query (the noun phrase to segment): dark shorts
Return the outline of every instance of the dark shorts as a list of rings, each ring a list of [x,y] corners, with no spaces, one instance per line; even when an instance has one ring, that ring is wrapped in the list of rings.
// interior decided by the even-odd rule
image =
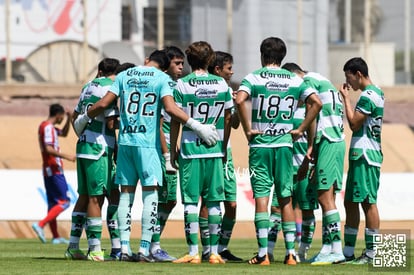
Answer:
[[[48,209],[50,209],[57,204],[62,201],[70,201],[70,199],[68,195],[68,186],[64,175],[62,174],[58,174],[60,175],[55,175],[48,177],[44,177],[44,182],[48,204]]]

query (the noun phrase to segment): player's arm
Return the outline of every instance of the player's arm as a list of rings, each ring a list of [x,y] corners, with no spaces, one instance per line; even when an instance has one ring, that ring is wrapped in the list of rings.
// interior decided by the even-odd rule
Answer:
[[[163,117],[161,117],[160,122],[160,138],[161,146],[161,150],[164,156],[165,153],[169,153],[169,152],[166,140],[164,131],[163,130],[163,125],[164,121]]]
[[[68,134],[71,122],[71,116],[70,112],[67,111],[66,114],[66,119],[65,123],[63,127],[59,132],[58,135],[64,137],[66,137]]]
[[[225,124],[224,129],[223,150],[225,153],[226,155],[227,153],[228,142],[230,138],[231,128],[231,117],[232,117],[231,113],[231,109],[227,109],[226,111],[225,109],[225,115],[224,120]],[[226,161],[227,157],[227,155],[225,159]]]
[[[237,92],[236,100],[235,101],[238,115],[244,131],[246,137],[249,142],[252,136],[251,123],[249,119],[249,109],[246,103],[249,97],[248,93],[245,91],[241,90]]]
[[[307,97],[306,100],[306,114],[305,118],[297,129],[295,129],[290,132],[294,141],[301,137],[306,130],[308,129],[311,124],[316,118],[318,114],[322,107],[322,103],[316,93],[313,93]]]
[[[172,118],[170,124],[170,161],[172,166],[176,169],[178,169],[178,157],[179,151],[177,143],[178,142],[178,138],[181,126],[180,122]]]
[[[345,109],[346,116],[351,130],[354,132],[359,130],[362,126],[366,118],[366,115],[352,108],[349,95],[349,88],[350,88],[348,84],[344,83],[339,89],[340,94],[341,93],[343,100],[343,102]]]
[[[56,150],[55,149],[52,145],[46,144],[45,147],[45,152],[50,155],[57,157],[58,157],[74,162],[76,160],[76,156],[71,155],[60,152]]]

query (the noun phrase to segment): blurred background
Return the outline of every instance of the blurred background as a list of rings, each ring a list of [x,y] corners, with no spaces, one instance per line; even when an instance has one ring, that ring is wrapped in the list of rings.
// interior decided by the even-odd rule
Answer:
[[[414,59],[412,52],[413,39],[412,16],[414,12],[414,3],[409,0],[216,0],[33,0],[0,0],[0,82],[80,84],[95,76],[97,64],[102,57],[115,57],[124,62],[143,63],[144,58],[153,50],[162,48],[166,45],[176,45],[184,50],[192,41],[203,40],[210,42],[214,49],[230,52],[235,60],[233,81],[237,83],[248,73],[260,66],[259,51],[260,42],[267,36],[280,36],[289,48],[285,61],[300,63],[305,69],[319,72],[327,76],[335,83],[341,83],[343,79],[342,65],[349,57],[360,56],[368,61],[371,76],[379,86],[389,86],[411,84],[414,79],[412,70]]]

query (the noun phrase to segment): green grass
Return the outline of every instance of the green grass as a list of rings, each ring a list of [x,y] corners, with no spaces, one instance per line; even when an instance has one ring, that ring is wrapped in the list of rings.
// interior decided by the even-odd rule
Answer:
[[[366,274],[375,274],[380,271],[377,267],[374,271],[366,266],[344,265],[318,266],[319,267],[302,264],[295,266],[287,266],[283,265],[284,252],[283,243],[279,242],[275,249],[276,262],[268,266],[252,266],[245,263],[228,263],[224,265],[212,265],[208,263],[203,263],[199,265],[163,263],[154,263],[106,262],[102,263],[83,261],[71,261],[64,259],[63,255],[67,245],[41,244],[38,239],[1,239],[0,244],[0,274],[89,274],[93,275],[114,274],[124,275],[129,274],[179,274],[183,275],[202,274],[214,274],[218,275],[231,274],[315,274],[351,274],[355,275]],[[234,254],[247,260],[251,258],[257,249],[256,239],[232,239],[230,247]],[[164,239],[161,246],[168,251],[171,255],[178,256],[184,255],[187,251],[187,247],[183,239]],[[310,256],[317,252],[321,244],[321,240],[315,240],[314,247],[310,252]],[[359,253],[363,248],[363,242],[359,241],[355,252]],[[134,251],[138,248],[138,240],[132,240]],[[109,240],[103,240],[103,247],[110,248]],[[412,262],[414,254],[412,248],[409,254]],[[86,241],[82,240],[81,247],[87,247]],[[396,271],[384,274],[404,274]],[[414,248],[412,240],[410,247]]]

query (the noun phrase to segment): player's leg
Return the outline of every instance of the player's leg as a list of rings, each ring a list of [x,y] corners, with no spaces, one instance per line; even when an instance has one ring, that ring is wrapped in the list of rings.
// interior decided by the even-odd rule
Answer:
[[[267,252],[268,242],[269,220],[268,205],[270,192],[273,185],[273,176],[271,172],[271,168],[274,162],[274,153],[272,149],[268,148],[249,148],[249,167],[250,171],[254,171],[254,175],[251,179],[251,185],[255,202],[255,215],[254,220],[256,232],[256,236],[258,245],[258,254],[247,262],[250,264],[269,265],[270,263]]]
[[[201,189],[200,176],[202,173],[200,166],[200,159],[183,159],[179,156],[179,175],[180,183],[181,199],[184,205],[184,228],[186,240],[188,247],[188,254],[178,259],[173,261],[173,263],[188,263],[197,264],[201,263],[201,259],[198,253],[199,213],[197,205],[201,194]]]
[[[210,233],[208,219],[208,209],[206,205],[206,202],[202,198],[199,214],[199,218],[200,238],[202,246],[202,260],[204,261],[208,261],[210,256]]]
[[[278,235],[282,228],[282,220],[281,213],[279,205],[277,198],[276,192],[273,192],[271,206],[271,211],[269,221],[268,243],[268,253],[269,259],[272,263],[274,260],[274,250],[277,240]]]
[[[318,189],[318,200],[321,206],[323,215],[322,222],[322,230],[323,234],[322,239],[323,245],[318,255],[312,259],[314,265],[320,265],[344,262],[345,258],[342,251],[341,234],[341,226],[339,212],[336,207],[335,200],[335,193],[340,190],[342,186],[343,168],[343,157],[345,153],[345,142],[331,142],[326,139],[321,139],[318,150],[318,158],[315,171]]]
[[[203,184],[203,189],[201,194],[205,202],[208,209],[208,224],[210,236],[210,253],[209,262],[212,264],[223,264],[225,262],[218,253],[218,249],[220,236],[220,229],[222,222],[222,215],[220,206],[220,202],[224,200],[223,163],[221,158],[210,158],[206,159],[202,159],[204,175]]]
[[[120,185],[120,196],[118,210],[118,224],[120,236],[121,248],[121,252],[120,261],[133,261],[133,254],[130,247],[130,237],[132,225],[131,210],[134,202],[136,186],[139,180],[138,173],[135,167],[133,155],[137,154],[136,147],[119,145],[118,147],[117,160],[115,179],[115,184]]]
[[[137,261],[144,262],[153,262],[155,261],[150,252],[151,240],[156,229],[158,206],[158,186],[162,184],[161,151],[156,149],[138,148],[137,157],[137,168],[142,188],[142,203],[143,205],[141,223],[141,237],[139,249],[137,256]]]
[[[236,222],[237,198],[237,183],[236,176],[234,172],[234,164],[233,164],[231,148],[227,148],[227,162],[223,165],[224,181],[224,192],[225,196],[224,205],[224,213],[222,221],[219,243],[218,251],[222,258],[229,261],[242,261],[242,259],[232,254],[228,248],[229,243],[231,238],[234,226]]]
[[[361,178],[365,178],[362,195],[365,195],[365,200],[361,203],[365,216],[366,223],[365,232],[365,251],[359,258],[355,259],[354,264],[367,264],[372,263],[374,256],[375,258],[374,243],[374,235],[379,233],[379,228],[380,220],[377,205],[377,192],[379,187],[380,167],[370,166],[364,159],[361,160],[363,169],[360,173],[365,172],[366,173]]]

